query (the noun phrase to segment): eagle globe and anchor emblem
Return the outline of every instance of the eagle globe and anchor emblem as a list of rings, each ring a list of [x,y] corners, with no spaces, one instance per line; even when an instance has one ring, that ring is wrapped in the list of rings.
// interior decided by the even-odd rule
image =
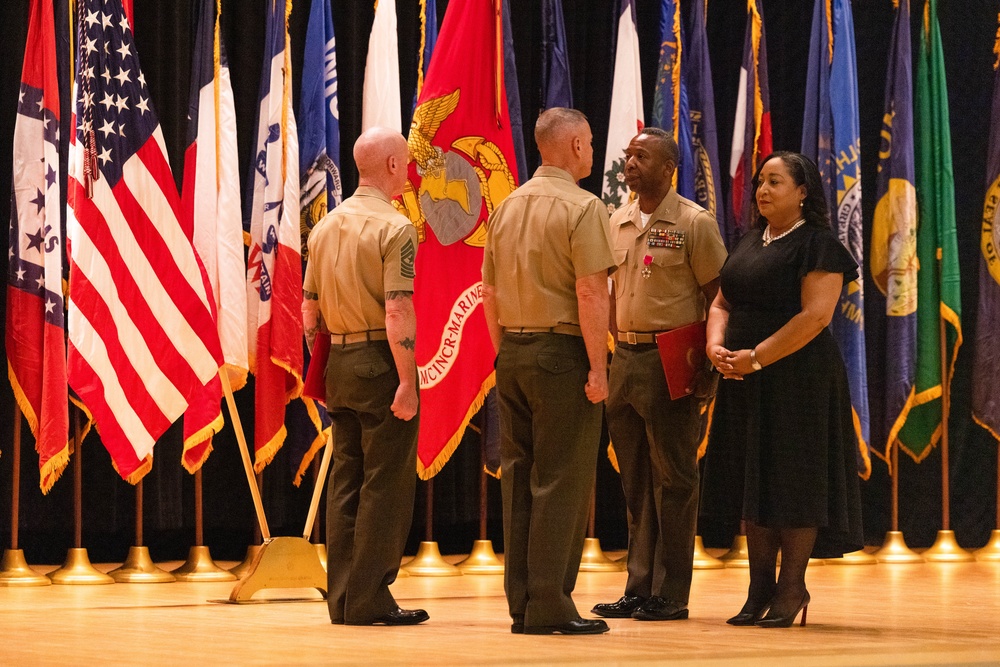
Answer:
[[[416,189],[409,179],[400,200],[394,200],[394,205],[412,221],[417,230],[420,243],[426,240],[426,225],[430,226],[439,242],[445,247],[461,241],[471,247],[484,247],[486,238],[485,220],[480,224],[481,205],[486,204],[487,215],[516,188],[515,179],[500,148],[484,137],[471,135],[458,138],[445,148],[431,144],[443,122],[457,109],[460,97],[460,88],[451,93],[424,101],[415,111],[408,139],[408,147],[421,181]]]

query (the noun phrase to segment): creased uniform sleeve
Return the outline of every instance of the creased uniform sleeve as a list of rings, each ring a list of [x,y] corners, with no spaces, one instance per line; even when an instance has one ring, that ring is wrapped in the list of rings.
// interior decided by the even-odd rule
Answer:
[[[716,220],[707,212],[701,212],[696,217],[691,227],[690,264],[696,280],[699,285],[705,285],[719,276],[721,269],[727,258],[727,252],[721,237]]]
[[[607,212],[600,200],[594,198],[585,208],[571,235],[571,253],[576,279],[606,270],[615,270],[616,265],[611,247],[609,232],[610,226]]]

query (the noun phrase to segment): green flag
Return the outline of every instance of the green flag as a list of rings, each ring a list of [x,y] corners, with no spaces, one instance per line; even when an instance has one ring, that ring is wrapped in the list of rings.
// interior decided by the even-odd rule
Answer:
[[[915,396],[905,424],[898,434],[901,447],[918,462],[927,456],[942,435],[942,386],[942,364],[945,368],[944,382],[950,385],[957,353],[962,342],[959,264],[957,249],[953,175],[947,90],[942,45],[936,11],[936,0],[927,0],[920,44],[915,91],[915,122],[917,138],[917,196],[919,209],[917,237],[917,250],[919,263],[917,324],[918,336]],[[942,319],[944,332],[944,350],[941,341]]]

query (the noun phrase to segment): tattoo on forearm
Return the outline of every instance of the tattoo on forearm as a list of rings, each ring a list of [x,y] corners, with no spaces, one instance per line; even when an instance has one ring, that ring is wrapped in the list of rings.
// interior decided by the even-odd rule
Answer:
[[[400,291],[394,290],[386,292],[385,297],[387,301],[398,299],[402,299],[411,297],[413,293],[412,291]]]
[[[303,298],[309,300],[318,300],[318,293],[312,292],[303,289]]]
[[[406,349],[413,351],[415,348],[415,338],[409,337],[398,341],[399,345]]]

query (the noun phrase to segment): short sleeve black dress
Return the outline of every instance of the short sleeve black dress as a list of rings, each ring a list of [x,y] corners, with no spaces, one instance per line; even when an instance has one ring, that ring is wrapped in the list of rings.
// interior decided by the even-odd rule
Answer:
[[[847,375],[839,349],[830,329],[825,329],[800,350],[737,381],[720,381],[707,450],[701,513],[707,517],[735,520],[738,516],[769,528],[819,527],[813,557],[837,557],[863,547],[859,488],[856,464],[857,439],[854,427]],[[801,310],[801,280],[809,271],[842,272],[846,282],[857,278],[857,264],[830,229],[805,225],[763,247],[761,229],[751,230],[735,248],[721,272],[721,290],[731,309],[724,344],[729,350],[751,349],[783,326]]]

